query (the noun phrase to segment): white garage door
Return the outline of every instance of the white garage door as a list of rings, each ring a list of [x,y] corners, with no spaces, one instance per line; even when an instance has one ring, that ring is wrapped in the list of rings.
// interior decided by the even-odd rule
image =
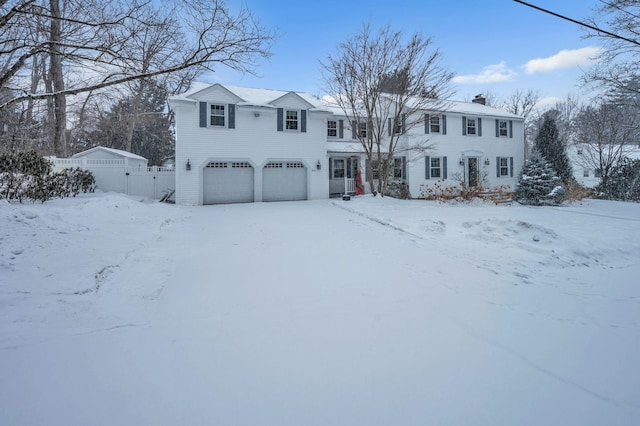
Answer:
[[[263,201],[284,201],[307,200],[307,172],[306,168],[302,162],[268,162],[263,169]]]
[[[232,162],[218,161],[208,163],[203,172],[203,204],[216,204],[233,203],[254,202],[254,170],[250,163],[246,162]]]

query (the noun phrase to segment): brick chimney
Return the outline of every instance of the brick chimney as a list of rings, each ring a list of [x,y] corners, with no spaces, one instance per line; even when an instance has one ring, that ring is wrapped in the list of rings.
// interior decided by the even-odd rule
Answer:
[[[486,105],[486,98],[481,94],[479,94],[475,96],[475,98],[471,101],[474,103],[480,104],[482,105]]]

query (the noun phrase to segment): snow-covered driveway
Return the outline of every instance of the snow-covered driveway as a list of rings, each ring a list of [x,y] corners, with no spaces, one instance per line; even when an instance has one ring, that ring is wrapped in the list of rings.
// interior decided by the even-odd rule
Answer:
[[[349,201],[321,201],[193,207],[141,203],[118,195],[103,194],[36,205],[0,204],[0,424],[17,425],[414,425],[435,424],[458,425],[637,425],[640,418],[640,205],[591,201],[557,209],[510,206],[454,206],[363,197]]]

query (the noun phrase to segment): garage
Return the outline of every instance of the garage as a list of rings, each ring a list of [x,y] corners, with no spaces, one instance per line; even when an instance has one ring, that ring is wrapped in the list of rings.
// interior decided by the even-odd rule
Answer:
[[[245,203],[254,201],[254,169],[249,162],[235,161],[214,161],[207,164],[203,172],[203,204]]]
[[[294,201],[307,199],[307,170],[305,165],[301,162],[291,162],[284,161],[280,162],[268,162],[263,169],[263,201]]]

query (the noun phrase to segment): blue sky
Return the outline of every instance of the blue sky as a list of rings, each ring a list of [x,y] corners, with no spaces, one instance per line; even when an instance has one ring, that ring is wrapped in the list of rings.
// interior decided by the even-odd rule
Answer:
[[[324,95],[320,61],[336,51],[338,44],[357,33],[364,23],[371,23],[374,28],[389,26],[408,35],[417,32],[433,38],[433,45],[442,51],[443,64],[456,74],[454,85],[456,100],[468,100],[478,93],[490,92],[500,98],[505,98],[516,90],[539,90],[541,98],[564,98],[569,94],[587,98],[590,93],[579,85],[579,77],[591,64],[589,60],[599,49],[598,40],[584,40],[585,31],[578,25],[533,9],[511,0],[411,0],[394,2],[333,0],[296,2],[277,0],[228,0],[232,9],[243,5],[251,10],[263,25],[280,33],[273,47],[273,57],[257,66],[258,77],[220,68],[217,72],[206,77],[205,81],[262,88],[303,91],[318,95]],[[579,20],[591,15],[598,0],[527,0],[530,3]]]

